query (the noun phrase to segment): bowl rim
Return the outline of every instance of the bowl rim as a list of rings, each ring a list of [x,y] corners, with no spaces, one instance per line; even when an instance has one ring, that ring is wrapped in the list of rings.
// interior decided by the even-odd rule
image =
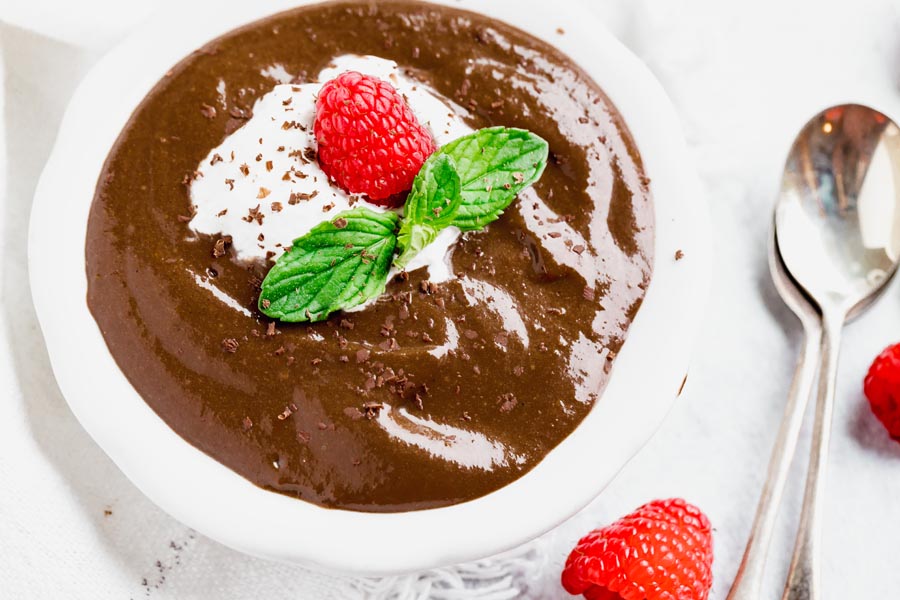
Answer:
[[[35,307],[58,384],[76,418],[127,477],[152,501],[184,524],[228,546],[253,555],[335,571],[368,574],[401,573],[458,563],[493,555],[529,541],[571,517],[594,499],[656,431],[681,391],[708,294],[711,258],[708,215],[675,110],[650,70],[625,48],[584,4],[576,3],[561,12],[536,0],[427,0],[484,14],[549,41],[597,81],[620,111],[640,150],[654,199],[656,220],[654,272],[642,307],[635,319],[603,396],[576,430],[522,478],[482,498],[447,507],[414,512],[379,514],[327,509],[259,488],[189,444],[165,424],[136,392],[115,363],[88,308],[84,248],[87,219],[98,175],[109,151],[136,106],[173,65],[205,43],[233,29],[277,12],[321,0],[265,0],[244,3],[229,0],[225,11],[221,1],[180,5],[178,20],[162,10],[98,62],[80,84],[72,98],[35,193],[29,232],[29,275]],[[68,252],[49,252],[47,248],[74,248]]]

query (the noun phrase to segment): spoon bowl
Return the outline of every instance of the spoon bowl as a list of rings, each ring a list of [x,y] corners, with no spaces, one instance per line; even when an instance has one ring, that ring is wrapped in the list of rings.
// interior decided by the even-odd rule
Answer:
[[[851,104],[827,108],[808,122],[799,134],[788,156],[775,217],[778,248],[790,274],[816,302],[823,311],[828,307],[839,308],[845,316],[860,302],[866,302],[887,283],[896,271],[900,249],[900,128],[884,114],[865,106]]]

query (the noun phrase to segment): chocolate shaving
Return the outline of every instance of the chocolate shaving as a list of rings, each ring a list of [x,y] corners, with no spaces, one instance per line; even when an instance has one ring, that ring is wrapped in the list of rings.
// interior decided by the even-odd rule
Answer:
[[[251,223],[255,221],[260,225],[262,225],[265,214],[260,212],[260,207],[259,203],[255,208],[248,209],[248,214],[241,219],[246,222]]]
[[[239,346],[239,342],[233,338],[229,338],[222,341],[222,346],[225,352],[233,354],[237,352]]]
[[[220,238],[215,242],[212,252],[213,258],[220,258],[226,255],[228,249],[232,243],[232,236],[227,235]]]
[[[217,109],[213,106],[202,102],[201,106],[200,111],[203,117],[211,120],[215,118],[217,114]]]
[[[378,402],[367,402],[363,406],[365,417],[371,420],[377,418],[380,412],[383,408],[383,404]]]
[[[459,88],[456,93],[457,96],[463,99],[467,96],[470,90],[471,83],[467,77],[462,82]]]
[[[291,205],[295,205],[302,201],[306,201],[310,200],[314,198],[318,195],[318,191],[314,191],[311,193],[305,193],[301,192],[291,193],[288,202]]]
[[[509,413],[517,406],[518,402],[514,394],[510,393],[507,393],[500,396],[498,400],[498,404],[500,404],[500,411],[504,413]]]
[[[233,117],[239,119],[248,120],[252,117],[253,113],[250,109],[244,108],[237,106],[232,106],[229,110],[229,114]]]

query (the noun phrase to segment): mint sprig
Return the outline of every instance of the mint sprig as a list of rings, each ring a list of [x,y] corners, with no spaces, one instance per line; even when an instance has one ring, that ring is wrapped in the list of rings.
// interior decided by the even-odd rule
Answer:
[[[392,212],[378,213],[369,209],[360,207],[340,214],[331,220],[318,225],[304,236],[295,240],[290,250],[281,256],[263,281],[259,307],[265,315],[287,322],[322,321],[335,311],[354,307],[380,295],[384,290],[396,245],[396,231],[400,216]]]
[[[435,154],[427,160],[415,179],[404,208],[404,216],[398,236],[398,245],[402,252],[393,263],[399,268],[404,268],[423,249],[435,239],[440,231],[448,226],[456,218],[461,201],[460,188],[460,178],[453,159],[444,154]]]
[[[415,180],[405,205],[403,220],[394,212],[379,213],[365,208],[359,208],[341,213],[330,221],[319,224],[306,235],[295,240],[291,249],[279,258],[264,280],[258,308],[267,316],[287,322],[313,322],[323,320],[336,311],[357,306],[380,295],[385,288],[391,264],[401,270],[446,228],[453,226],[463,231],[477,231],[499,218],[518,195],[540,177],[547,163],[548,143],[527,130],[493,127],[477,131],[447,144],[426,160]]]

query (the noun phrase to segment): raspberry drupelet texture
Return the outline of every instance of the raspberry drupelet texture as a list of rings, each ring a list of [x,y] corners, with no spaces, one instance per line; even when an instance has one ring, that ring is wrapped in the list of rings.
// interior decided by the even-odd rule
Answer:
[[[390,84],[377,78],[350,71],[324,84],[317,99],[314,131],[318,146],[318,158],[323,171],[334,181],[349,193],[365,194],[372,203],[384,206],[398,206],[406,199],[398,195],[410,190],[413,180],[426,160],[437,148],[429,131],[420,124],[404,99]]]
[[[706,516],[697,508],[680,499],[652,501],[613,524],[592,532],[580,540],[569,556],[562,574],[562,585],[570,594],[582,594],[589,600],[707,600],[712,581],[711,568],[713,559],[711,525]]]
[[[873,412],[894,440],[900,442],[900,343],[886,348],[875,360],[869,370],[864,382],[864,391]]]

